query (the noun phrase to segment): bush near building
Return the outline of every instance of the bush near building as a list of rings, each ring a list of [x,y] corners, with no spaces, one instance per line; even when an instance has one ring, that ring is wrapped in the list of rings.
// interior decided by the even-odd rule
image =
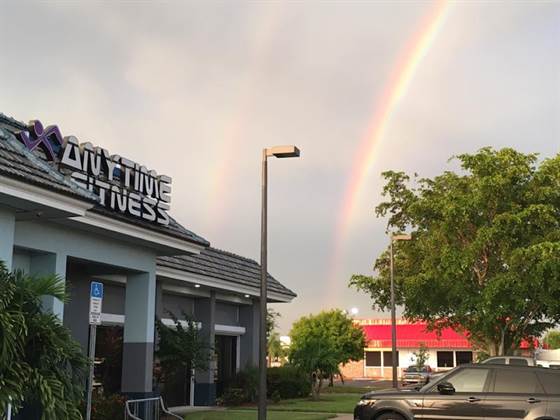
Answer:
[[[310,395],[311,391],[311,384],[307,375],[296,367],[287,365],[287,366],[271,368],[267,369],[267,397],[275,401],[286,399],[306,397]],[[256,403],[258,396],[258,368],[251,367],[237,373],[235,377],[229,383],[221,399],[222,404],[228,406],[235,406],[248,403]]]
[[[68,329],[64,327],[57,316],[48,312],[43,312],[41,303],[43,296],[51,296],[64,301],[66,297],[64,290],[64,283],[56,276],[35,277],[26,275],[22,271],[9,272],[1,261],[0,263],[0,413],[5,412],[10,401],[19,418],[50,420],[75,420],[83,418],[80,411],[88,365],[88,359],[83,356],[79,344],[72,338]]]
[[[267,376],[267,390],[268,394],[271,398],[276,394],[281,399],[286,399],[308,397],[311,391],[311,382],[306,374],[296,367],[287,365],[288,366],[278,367],[268,369]]]

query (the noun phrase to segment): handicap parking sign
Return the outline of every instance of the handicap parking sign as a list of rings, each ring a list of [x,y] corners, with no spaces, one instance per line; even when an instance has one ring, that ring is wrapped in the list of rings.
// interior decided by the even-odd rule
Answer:
[[[99,325],[102,323],[101,320],[102,304],[103,296],[103,284],[99,282],[91,282],[90,291],[90,307],[89,316],[91,325]]]
[[[103,284],[98,282],[92,282],[91,285],[90,293],[90,297],[102,299],[103,297]]]

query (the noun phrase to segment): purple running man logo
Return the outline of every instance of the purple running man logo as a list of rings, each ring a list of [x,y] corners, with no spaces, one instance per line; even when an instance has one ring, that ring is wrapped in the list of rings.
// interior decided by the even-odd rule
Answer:
[[[32,151],[39,147],[43,150],[48,160],[55,160],[59,151],[63,144],[63,138],[57,126],[53,125],[44,128],[42,124],[39,120],[32,120],[28,125],[28,131],[21,131],[16,134],[16,138],[22,142],[29,151]]]

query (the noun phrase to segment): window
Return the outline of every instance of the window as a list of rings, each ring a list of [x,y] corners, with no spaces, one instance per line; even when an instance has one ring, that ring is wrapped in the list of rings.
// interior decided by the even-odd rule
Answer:
[[[538,376],[543,386],[546,393],[549,394],[553,394],[560,395],[560,373],[539,372]]]
[[[524,366],[528,366],[528,362],[526,359],[510,358],[509,360],[509,364],[511,365]]]
[[[437,366],[440,367],[449,368],[454,367],[453,358],[453,352],[451,351],[438,351],[437,354]]]
[[[424,366],[420,368],[419,368],[416,366],[409,366],[409,367],[404,370],[404,371],[408,373],[423,372],[430,372],[432,371],[430,367],[431,366]]]
[[[391,367],[392,365],[392,352],[390,351],[384,351],[383,354],[383,362],[385,367]],[[397,350],[396,357],[396,366],[399,366],[399,353]]]
[[[468,364],[472,363],[473,357],[473,355],[472,351],[457,351],[456,354],[456,361],[457,365]]]
[[[506,359],[504,358],[491,358],[487,363],[487,364],[498,365],[505,365],[506,363]]]
[[[367,351],[366,354],[366,367],[380,367],[381,365],[381,352],[377,351]]]
[[[467,368],[461,370],[447,380],[454,386],[456,392],[483,392],[488,375],[489,369]]]
[[[533,372],[528,372],[515,369],[496,369],[494,392],[499,393],[510,393],[527,394],[542,393],[542,388],[538,382],[536,374]]]

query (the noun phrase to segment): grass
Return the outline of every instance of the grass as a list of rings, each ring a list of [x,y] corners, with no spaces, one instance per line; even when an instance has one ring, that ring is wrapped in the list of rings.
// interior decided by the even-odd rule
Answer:
[[[326,387],[320,392],[327,394],[357,394],[361,395],[379,389],[383,389],[387,387],[385,386],[376,388],[374,387],[356,387],[350,386],[336,385],[332,387]]]
[[[285,400],[275,404],[271,403],[268,404],[268,410],[271,412],[276,411],[291,412],[325,413],[352,413],[359,398],[358,394],[325,394],[317,401],[306,398]],[[284,417],[282,418],[288,418],[286,413],[283,413]],[[247,410],[252,410],[255,408],[247,408]]]
[[[256,411],[242,410],[229,410],[225,411],[217,411],[197,412],[186,415],[185,420],[252,420],[257,419],[257,415]],[[322,413],[301,413],[268,411],[267,415],[267,419],[272,420],[283,420],[287,419],[292,420],[324,420],[336,417],[336,414]]]
[[[268,420],[321,420],[330,419],[336,417],[336,413],[352,413],[360,395],[372,390],[374,388],[363,388],[344,386],[336,386],[331,388],[325,388],[322,392],[320,400],[317,401],[307,398],[285,400],[278,403],[268,403]],[[190,413],[184,418],[188,420],[253,420],[257,418],[256,407],[239,407],[220,411],[211,411]]]

